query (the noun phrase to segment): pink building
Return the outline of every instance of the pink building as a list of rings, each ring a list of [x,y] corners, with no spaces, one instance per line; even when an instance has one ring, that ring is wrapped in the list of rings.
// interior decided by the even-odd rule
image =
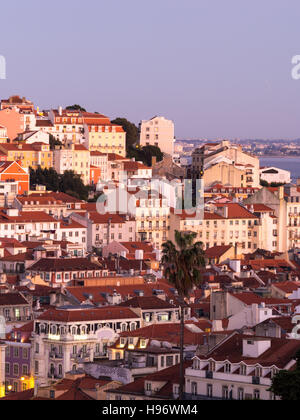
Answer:
[[[14,140],[18,135],[20,133],[24,131],[24,118],[25,118],[24,114],[20,114],[16,108],[9,108],[1,110],[0,111],[0,125],[6,127],[7,131],[7,136],[10,140]]]

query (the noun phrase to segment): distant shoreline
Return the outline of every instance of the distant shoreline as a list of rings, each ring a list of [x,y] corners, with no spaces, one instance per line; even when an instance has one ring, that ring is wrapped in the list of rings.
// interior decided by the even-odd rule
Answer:
[[[296,159],[300,158],[300,154],[299,156],[277,156],[268,155],[264,156],[258,156],[259,159],[264,158],[264,159],[268,158],[275,159],[273,158],[284,159]]]

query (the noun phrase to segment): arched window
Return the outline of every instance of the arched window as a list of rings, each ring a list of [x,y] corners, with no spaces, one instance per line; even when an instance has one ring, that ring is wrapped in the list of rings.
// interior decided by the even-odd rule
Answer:
[[[58,369],[58,373],[61,377],[63,375],[63,371],[62,366],[63,365],[59,364]]]
[[[77,328],[76,327],[72,327],[72,335],[76,335],[77,333]]]

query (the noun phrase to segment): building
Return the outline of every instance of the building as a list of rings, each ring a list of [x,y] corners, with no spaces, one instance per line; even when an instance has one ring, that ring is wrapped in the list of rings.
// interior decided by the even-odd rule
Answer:
[[[203,217],[183,211],[172,210],[170,216],[170,228],[169,239],[174,240],[175,230],[186,231],[192,231],[197,233],[197,239],[203,243],[205,248],[208,249],[213,247],[229,245],[235,247],[235,257],[241,256],[242,253],[250,253],[259,248],[263,249],[278,250],[278,229],[277,219],[274,215],[274,209],[264,205],[251,206],[247,207],[236,203],[228,203],[223,204],[211,205],[209,211],[204,211]]]
[[[47,258],[43,257],[36,262],[35,262],[26,269],[26,274],[31,277],[33,284],[40,279],[52,287],[59,287],[62,285],[70,285],[78,281],[84,281],[85,278],[99,278],[108,273],[107,270],[102,267],[99,263],[93,262],[86,258],[79,257],[75,258]]]
[[[13,293],[0,293],[0,316],[4,317],[6,324],[11,326],[17,324],[21,325],[33,319],[33,316],[31,303],[29,303],[21,293],[11,292]]]
[[[175,130],[173,121],[165,119],[164,117],[160,117],[156,116],[149,120],[141,121],[140,126],[140,146],[146,146],[150,145],[159,147],[162,152],[171,156],[174,154]]]
[[[30,101],[23,97],[22,98],[16,95],[12,96],[7,99],[2,99],[1,102],[0,108],[1,110],[8,109],[15,107],[21,110],[22,111],[29,111],[33,113],[34,111],[34,106],[33,102]]]
[[[72,143],[68,148],[65,148],[57,145],[54,151],[53,151],[54,167],[57,173],[62,174],[66,171],[73,171],[81,177],[85,185],[88,185],[90,182],[90,153],[88,149],[83,145],[77,144]]]
[[[71,218],[83,225],[87,228],[87,250],[89,252],[96,248],[101,248],[105,245],[107,245],[114,241],[127,242],[132,242],[136,240],[136,223],[134,219],[126,215],[120,214],[111,214],[109,213],[101,214],[95,211],[89,211],[91,212],[79,213],[72,213]]]
[[[24,114],[21,114],[18,109],[14,108],[6,108],[1,110],[0,111],[0,125],[5,127],[7,132],[7,137],[12,141],[18,137],[18,134],[24,131],[25,118]]]
[[[260,188],[259,159],[248,153],[243,151],[242,146],[233,144],[226,140],[216,143],[208,143],[199,148],[195,149],[192,155],[192,164],[188,171],[188,178],[198,179],[204,177],[204,182],[205,186],[210,186],[214,183],[221,184],[227,186],[228,184],[233,187],[247,187]]]
[[[21,165],[19,162],[6,161],[8,162],[0,162],[0,192],[2,184],[4,188],[5,183],[12,183],[16,184],[16,190],[11,189],[10,194],[14,193],[14,195],[21,195],[29,192],[30,189],[29,174]],[[5,194],[8,191],[4,191]]]
[[[273,167],[262,167],[264,168],[260,168],[260,179],[269,183],[269,184],[273,183],[277,183],[288,184],[291,182],[291,175],[290,171],[287,171],[279,168]]]
[[[106,154],[99,152],[95,151],[91,151],[90,154],[90,167],[93,168],[95,167],[100,169],[100,172],[101,180],[106,181],[108,180],[108,154]],[[90,178],[93,179],[93,177]]]
[[[3,398],[5,395],[5,352],[6,346],[4,342],[5,341],[0,341],[0,398]]]
[[[91,152],[96,151],[107,154],[110,153],[115,153],[121,156],[126,157],[126,133],[122,127],[111,123],[108,117],[100,114],[83,113],[85,122],[84,127],[85,145]]]
[[[178,364],[167,368],[138,379],[130,383],[115,389],[111,389],[107,391],[109,401],[110,400],[132,400],[130,401],[139,400],[158,400],[156,401],[165,400],[177,400],[179,397],[180,367]],[[187,361],[184,366],[186,369],[192,362]]]
[[[6,346],[5,373],[5,389],[6,393],[11,392],[18,393],[34,388],[34,379],[31,373],[32,369],[31,368],[31,343],[30,339],[33,328],[33,321],[32,321],[19,328],[15,328],[8,334],[5,342]]]
[[[84,120],[81,112],[76,110],[64,110],[60,106],[58,110],[51,110],[48,115],[50,123],[47,122],[48,126],[44,128],[47,129],[52,128],[51,133],[55,138],[65,145],[69,145],[73,143],[76,144],[82,143],[83,135]]]
[[[40,166],[42,169],[49,168],[53,167],[53,153],[50,149],[50,145],[42,143],[24,144],[8,143],[10,144],[0,144],[0,152],[6,155],[8,161],[19,161],[23,168],[28,168],[30,167],[35,170]]]
[[[55,380],[64,378],[68,372],[75,371],[79,368],[83,367],[84,363],[89,363],[98,358],[106,358],[108,346],[114,343],[118,334],[122,331],[133,330],[139,328],[140,324],[140,318],[134,311],[128,308],[116,307],[94,308],[81,307],[50,309],[41,315],[34,322],[34,331],[32,336],[34,377],[40,386],[47,385]]]
[[[235,332],[204,357],[196,356],[193,360],[193,364],[185,370],[186,392],[188,399],[221,399],[250,400],[254,399],[269,400],[275,399],[269,390],[273,376],[281,370],[289,370],[295,367],[296,362],[294,357],[300,346],[299,340],[293,340],[265,337],[259,337],[248,335],[243,335]]]

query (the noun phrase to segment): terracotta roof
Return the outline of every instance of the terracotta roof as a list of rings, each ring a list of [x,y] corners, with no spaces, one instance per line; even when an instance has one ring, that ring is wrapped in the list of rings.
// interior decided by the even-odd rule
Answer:
[[[209,248],[205,250],[205,256],[208,258],[219,258],[232,248],[231,244],[226,246],[216,246]]]
[[[259,363],[262,366],[268,367],[274,365],[280,368],[284,368],[294,357],[296,353],[300,348],[300,341],[292,339],[284,339],[265,337],[259,338],[235,333],[232,337],[229,338],[214,350],[211,351],[207,356],[207,358],[212,358],[217,361],[223,361],[228,360],[233,363],[238,363],[242,361],[249,365],[255,365]],[[242,355],[243,347],[243,340],[252,340],[259,339],[271,342],[271,347],[258,357],[256,358],[246,357]]]
[[[52,308],[47,311],[38,317],[38,320],[53,321],[68,323],[72,322],[87,321],[104,321],[124,319],[139,319],[138,315],[129,308],[125,308],[114,306],[110,307],[97,308],[85,309],[60,309]]]
[[[141,308],[143,310],[157,309],[161,309],[178,308],[178,306],[176,306],[165,301],[155,296],[147,297],[143,296],[145,297],[135,297],[131,299],[121,303],[119,306],[126,307]]]
[[[100,266],[90,261],[86,258],[66,258],[62,259],[52,258],[42,258],[34,264],[28,268],[30,271],[57,272],[72,271],[76,271],[101,270]]]
[[[2,293],[4,294],[0,294],[0,306],[19,305],[29,305],[28,301],[19,293]]]

